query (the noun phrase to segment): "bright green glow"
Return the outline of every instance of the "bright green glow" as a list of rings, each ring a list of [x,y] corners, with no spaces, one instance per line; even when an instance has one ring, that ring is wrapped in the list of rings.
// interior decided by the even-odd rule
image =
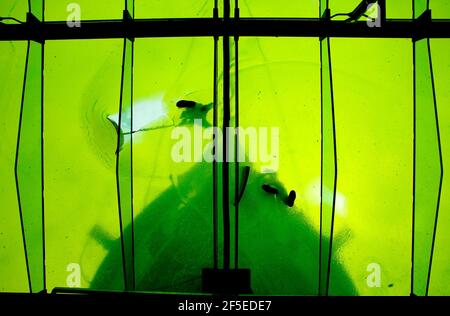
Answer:
[[[91,283],[101,262],[116,240],[117,250],[121,255],[118,205],[115,167],[116,159],[117,133],[107,116],[117,113],[120,102],[121,72],[122,66],[123,40],[113,40],[85,41],[46,41],[45,72],[45,171],[46,239],[47,286],[49,290],[57,286],[69,286],[67,279],[71,272],[66,270],[69,264],[73,263],[81,265],[81,287],[92,287]],[[106,284],[101,288],[113,290],[124,290],[123,280],[122,259],[119,255],[116,262],[111,265],[111,269],[117,266],[117,276],[120,281],[116,284]]]
[[[261,167],[265,165],[260,161],[251,164],[251,174],[240,207],[240,267],[252,267],[253,288],[257,293],[270,294],[273,290],[279,294],[302,295],[316,295],[318,291],[318,256],[319,244],[318,227],[320,207],[320,53],[318,39],[302,39],[240,38],[240,124],[243,128],[258,127],[279,127],[279,168],[276,174],[261,175]],[[297,198],[294,209],[284,205],[284,200],[291,189],[297,191]],[[267,183],[278,187],[280,194],[276,197],[263,191],[260,186]]]
[[[439,152],[438,125],[435,109],[435,102],[433,92],[431,67],[428,46],[428,40],[424,39],[415,43],[416,101],[416,170],[415,179],[416,183],[415,194],[415,225],[414,236],[415,240],[414,255],[414,293],[417,295],[425,295],[428,293],[427,284],[430,261],[435,219],[437,210],[439,194],[439,183],[442,170],[441,169]]]
[[[125,8],[125,0],[94,0],[96,1],[88,0],[45,0],[45,21],[66,21],[72,13],[79,13],[68,5],[79,5],[80,13],[81,20],[117,19],[122,19],[123,15],[123,11]]]
[[[321,206],[321,219],[322,235],[324,239],[334,237],[334,231],[332,237],[333,214],[336,208],[335,206],[336,202],[335,181],[337,181],[337,169],[335,153],[335,140],[336,138],[334,124],[335,124],[332,79],[332,74],[330,50],[330,39],[325,39],[321,41],[321,61],[322,111],[322,168],[322,182],[321,195],[322,199]],[[320,284],[319,291],[320,295],[325,295],[327,292],[328,265],[330,253],[330,245],[327,243],[322,243],[321,251],[320,274]]]
[[[44,0],[30,0],[30,2],[31,8],[30,6],[30,11],[38,20],[42,21],[44,17],[44,13],[43,11],[44,9],[43,4]]]
[[[182,1],[176,0],[157,0],[153,1],[141,0],[135,0],[135,10],[136,18],[177,18],[200,17],[212,17],[214,4],[214,0],[186,0]],[[223,0],[218,1],[223,3]]]
[[[0,178],[3,179],[0,189],[2,204],[0,215],[0,256],[1,260],[0,279],[0,291],[25,292],[29,291],[20,221],[14,173],[19,114],[21,102],[25,63],[27,46],[27,42],[0,42],[0,49],[0,70],[2,74],[0,94],[0,102],[2,106],[2,113],[0,117],[0,131],[3,136],[0,145]]]
[[[172,125],[164,123],[165,128],[158,128],[157,122],[149,122],[155,129],[135,133],[133,138],[134,214],[136,274],[136,289],[155,291],[200,291],[200,272],[202,267],[210,266],[212,261],[212,220],[211,216],[212,196],[212,169],[210,164],[182,163],[173,162],[171,156],[172,147],[176,142],[170,138],[174,127],[183,123],[180,119],[183,111],[176,108],[175,104],[179,99],[193,100],[206,104],[212,100],[212,79],[211,72],[213,60],[211,52],[212,40],[204,39],[174,38],[176,39],[137,39],[135,44],[134,104],[145,104],[160,111],[162,104]],[[120,267],[111,267],[120,257],[119,247],[111,247],[108,255],[92,284],[93,286],[102,287],[108,284],[120,284]],[[191,122],[185,125],[192,133],[193,129]],[[125,237],[131,233],[128,227]]]
[[[0,16],[5,17],[14,17],[20,20],[21,21],[25,21],[26,19],[26,14],[28,11],[28,1],[20,0],[3,0],[0,4]],[[11,22],[3,21],[6,23],[17,23],[15,22]]]
[[[174,142],[170,137],[173,127],[182,123],[180,119],[181,113],[174,105],[180,99],[192,99],[206,104],[212,100],[212,78],[210,71],[213,60],[211,54],[212,41],[208,39],[152,39],[150,40],[136,40],[134,92],[134,102],[136,109],[145,105],[160,112],[162,108],[167,110],[162,129],[160,122],[149,122],[149,130],[135,133],[133,146],[135,221],[136,262],[136,286],[137,290],[185,291],[194,282],[200,291],[200,282],[197,275],[202,267],[210,265],[212,255],[211,232],[211,165],[203,164],[195,170],[189,170],[197,164],[192,163],[180,164],[172,162],[171,151]],[[117,241],[108,247],[108,255],[90,285],[95,288],[110,286],[118,288],[122,286],[120,245]],[[116,113],[117,109],[113,110],[102,105],[94,110],[94,116],[104,112],[109,115]],[[110,148],[104,148],[104,154],[111,155]],[[91,243],[96,244],[101,240],[94,238]],[[97,84],[93,84],[94,90],[102,87]],[[105,69],[101,69],[98,74],[105,75]],[[131,230],[127,229],[125,236],[129,236]],[[146,112],[135,111],[136,115]]]
[[[398,0],[392,1],[387,0],[389,1],[385,1],[386,5],[386,12],[387,18],[392,18],[411,19],[412,15],[412,7],[411,0]],[[444,0],[436,0],[439,1],[446,1]]]
[[[344,240],[344,246],[337,250],[333,245],[333,253],[337,252],[355,284],[360,295],[410,295],[410,289],[412,220],[413,126],[413,111],[412,42],[408,39],[331,39],[333,75],[333,86],[336,117],[336,130],[338,165],[338,179],[337,194],[345,197],[345,203],[337,203],[335,229],[335,238]],[[374,270],[366,271],[371,263],[378,264],[381,269],[381,287],[370,287],[367,283],[367,278]],[[334,293],[334,282],[330,280],[330,292]],[[331,279],[335,273],[332,266]]]
[[[43,193],[42,186],[42,159],[41,155],[42,151],[42,117],[41,113],[42,109],[42,45],[31,41],[29,44],[29,50],[25,89],[22,107],[22,121],[21,126],[17,168],[18,184],[20,196],[21,210],[28,260],[31,288],[30,290],[35,293],[44,289],[43,217],[43,212],[42,197]]]

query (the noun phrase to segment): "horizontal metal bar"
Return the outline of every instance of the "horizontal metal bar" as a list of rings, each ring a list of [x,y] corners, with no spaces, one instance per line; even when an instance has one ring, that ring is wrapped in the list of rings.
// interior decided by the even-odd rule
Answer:
[[[23,40],[58,40],[81,39],[126,38],[169,37],[202,37],[225,36],[258,36],[281,37],[341,37],[376,38],[450,38],[450,20],[434,20],[430,21],[408,20],[388,20],[380,27],[369,27],[366,22],[359,22],[349,23],[342,21],[330,21],[318,19],[278,19],[242,18],[238,20],[231,19],[227,21],[220,19],[206,18],[194,19],[138,19],[130,21],[117,20],[103,21],[82,21],[80,27],[69,27],[66,22],[55,22],[12,24],[0,24],[0,41]]]

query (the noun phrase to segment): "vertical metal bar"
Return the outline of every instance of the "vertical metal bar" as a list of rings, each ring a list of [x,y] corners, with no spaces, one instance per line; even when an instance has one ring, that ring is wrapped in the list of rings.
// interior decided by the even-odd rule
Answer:
[[[440,170],[439,175],[439,187],[438,189],[433,228],[433,233],[431,245],[431,249],[429,258],[428,273],[427,277],[426,294],[428,297],[431,277],[433,258],[436,238],[439,215],[439,213],[441,196],[442,192],[442,188],[444,172],[443,162],[441,141],[440,132],[439,119],[435,86],[432,61],[430,41],[428,37],[427,42],[428,54],[430,70],[431,82],[433,97],[434,110],[435,122],[435,130],[436,134],[439,157],[439,166]]]
[[[239,177],[239,36],[234,36],[235,52],[235,195],[235,245],[235,269],[239,269],[239,186],[240,182]],[[238,20],[239,18],[239,1],[235,0],[235,19]]]
[[[337,150],[335,120],[331,57],[330,38],[320,38],[321,83],[321,192],[320,215],[319,257],[319,295],[329,295],[334,227],[336,197],[337,181]],[[320,15],[323,20],[328,20],[330,16],[327,0],[321,0],[319,9]],[[329,235],[329,242],[325,244],[324,239],[324,235]],[[333,192],[330,195],[329,191]]]
[[[378,4],[380,8],[379,16],[381,23],[381,24],[383,27],[386,21],[386,1],[384,0],[378,0]]]
[[[414,272],[415,264],[414,260],[415,256],[415,202],[416,182],[415,178],[416,174],[416,116],[416,85],[415,81],[416,75],[416,67],[415,63],[416,59],[416,47],[413,42],[413,180],[413,184],[412,188],[413,192],[412,199],[412,210],[411,245],[411,268],[410,272],[411,274],[410,295],[414,295]],[[413,2],[413,17],[414,15],[414,0]]]
[[[217,200],[218,196],[217,158],[218,136],[215,132],[218,126],[218,93],[217,89],[218,63],[218,41],[219,39],[216,35],[214,38],[214,58],[213,91],[213,130],[214,128],[213,137],[214,137],[213,142],[214,142],[213,147],[213,198],[213,263],[214,269],[218,269],[218,202]],[[215,0],[214,4],[213,15],[214,19],[218,19],[218,0]]]
[[[134,218],[134,178],[133,171],[134,173],[133,164],[133,133],[134,127],[133,114],[134,116],[133,110],[134,100],[133,96],[134,86],[134,39],[131,42],[131,77],[131,101],[131,121],[130,128],[131,132],[130,139],[131,163],[130,161],[131,193],[131,251],[132,255],[131,259],[132,271],[132,289],[134,290],[136,289],[135,268],[135,241]],[[134,18],[134,5],[133,4],[132,17]]]
[[[22,209],[19,180],[19,159],[21,139],[21,133],[23,118],[23,112],[24,104],[23,106],[25,96],[27,76],[28,70],[28,63],[30,51],[30,41],[28,41],[27,48],[24,76],[22,92],[22,98],[19,119],[17,139],[16,147],[15,164],[15,174],[16,192],[22,233],[22,238],[24,249],[25,260],[27,272],[28,284],[29,290],[32,294],[32,287],[30,265],[30,261],[28,257],[27,237],[25,231],[25,226],[24,215]]]
[[[123,52],[121,86],[119,110],[119,120],[117,128],[116,175],[120,229],[122,257],[122,262],[125,290],[135,290],[135,264],[134,255],[133,192],[133,94],[133,87],[134,39],[125,38]],[[125,7],[130,11],[124,10],[124,21],[127,23],[130,18],[133,18],[130,13],[134,11],[134,4],[132,0],[128,0]],[[129,148],[125,147],[127,137],[130,142]],[[124,115],[128,110],[131,115]],[[123,138],[124,143],[120,143]]]
[[[331,55],[330,42],[330,38],[327,38],[328,46],[328,61],[329,73],[331,100],[331,113],[332,127],[333,149],[333,153],[334,173],[332,207],[332,212],[331,227],[329,247],[328,260],[327,280],[326,287],[326,296],[329,296],[331,267],[333,246],[335,219],[336,200],[337,182],[338,175],[337,156],[336,131],[335,117],[334,96],[333,89],[332,70]]]
[[[43,272],[43,289],[46,290],[46,253],[45,230],[45,194],[44,190],[45,186],[44,173],[44,77],[45,45],[45,41],[41,45],[42,53],[41,51],[42,56],[41,65],[41,182],[42,198],[41,202],[42,212],[42,219],[41,217],[42,225],[42,247],[43,251],[42,256],[43,256],[42,261],[43,269],[42,274]]]
[[[230,125],[230,38],[226,33],[223,39],[223,104],[224,108],[223,123],[223,148],[224,146],[223,155],[224,155],[223,164],[223,211],[224,239],[224,269],[228,270],[230,267],[230,222],[229,188],[229,137],[228,132]],[[224,0],[224,15],[225,27],[228,27],[230,19],[230,0]]]

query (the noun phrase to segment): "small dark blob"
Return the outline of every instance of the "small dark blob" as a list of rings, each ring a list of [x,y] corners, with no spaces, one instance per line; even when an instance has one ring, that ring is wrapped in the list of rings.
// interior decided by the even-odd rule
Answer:
[[[287,198],[286,203],[289,207],[293,207],[294,203],[296,199],[296,193],[293,189],[291,192],[290,190],[289,196]]]
[[[179,108],[194,108],[196,106],[196,102],[193,101],[181,100],[177,102],[176,106]]]
[[[389,284],[388,287],[391,288],[395,285],[393,284]]]
[[[263,184],[262,187],[263,190],[268,193],[273,194],[278,194],[279,192],[280,191],[276,188],[268,184]]]

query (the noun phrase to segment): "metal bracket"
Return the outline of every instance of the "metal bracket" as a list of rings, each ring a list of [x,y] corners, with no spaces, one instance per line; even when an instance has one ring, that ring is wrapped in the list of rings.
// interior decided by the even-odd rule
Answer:
[[[42,32],[43,28],[43,23],[36,17],[30,12],[28,12],[26,16],[26,24],[25,24],[29,32],[30,35],[31,33],[30,39],[39,43],[44,44],[45,40],[45,35],[44,37]]]
[[[423,34],[423,30],[425,30],[428,28],[432,21],[432,14],[430,9],[426,9],[420,16],[414,20],[414,36],[412,37],[412,41],[415,42],[423,39],[427,36]]]
[[[132,34],[132,32],[130,32],[130,29],[133,28],[134,20],[128,10],[124,10],[123,13],[123,22],[125,26],[125,33],[128,34]],[[124,36],[128,39],[133,42],[134,42],[135,38],[134,37],[126,36]]]
[[[331,21],[331,12],[329,8],[325,9],[325,10],[323,14],[320,18],[320,20],[326,23]],[[327,37],[319,37],[319,41],[321,42],[322,40],[326,38]]]
[[[240,18],[240,11],[238,7],[236,7],[234,11],[234,19],[235,23],[239,23],[238,22]],[[234,37],[235,41],[238,41],[239,40],[239,36],[237,35],[235,36]]]

